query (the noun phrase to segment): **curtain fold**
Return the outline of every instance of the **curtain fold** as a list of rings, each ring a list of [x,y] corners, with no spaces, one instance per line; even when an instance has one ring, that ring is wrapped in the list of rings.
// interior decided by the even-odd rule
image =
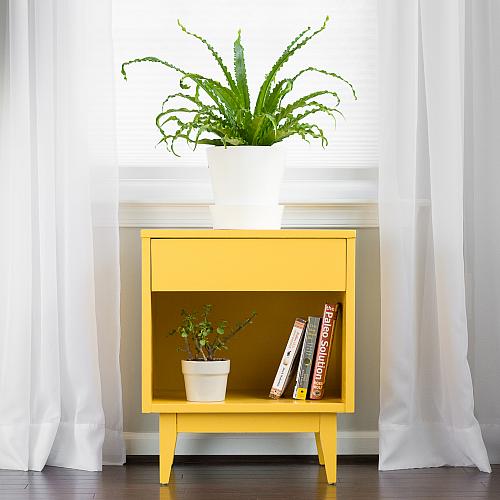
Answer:
[[[0,220],[3,233],[0,249],[0,434],[0,468],[41,470],[45,464],[99,471],[103,462],[122,464],[124,459],[119,353],[119,293],[117,164],[115,150],[113,76],[110,1],[1,0],[2,44],[0,58],[0,166]]]
[[[500,184],[500,93],[500,3],[495,0],[484,0],[480,2],[468,0],[466,4],[465,45],[465,174],[464,183],[466,288],[468,301],[469,340],[469,358],[473,379],[476,412],[491,462],[500,464],[500,392],[498,388],[500,377],[500,365],[498,361],[500,350],[500,317],[497,309],[500,302],[500,199],[498,192]]]
[[[465,2],[453,0],[401,2],[397,0],[379,0],[379,27],[381,139],[379,183],[379,210],[381,265],[381,353],[380,466],[381,470],[448,465],[475,465],[485,472],[491,470],[478,423],[474,415],[473,388],[467,357],[468,339],[465,292],[463,245],[464,132],[464,35]]]

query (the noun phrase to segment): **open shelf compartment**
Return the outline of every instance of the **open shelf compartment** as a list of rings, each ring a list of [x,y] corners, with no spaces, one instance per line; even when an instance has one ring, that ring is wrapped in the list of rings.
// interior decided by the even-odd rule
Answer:
[[[328,369],[325,397],[318,401],[294,401],[291,396],[295,379],[293,377],[285,394],[280,400],[271,400],[268,395],[295,319],[296,317],[322,316],[325,303],[344,302],[346,292],[276,291],[246,291],[236,292],[206,291],[176,292],[152,292],[152,392],[151,411],[156,412],[281,412],[311,412],[322,411],[343,412],[345,407],[342,395],[342,377],[343,371],[342,342],[342,314],[336,326],[333,348]],[[222,319],[228,320],[231,326],[242,320],[255,310],[257,314],[252,324],[231,339],[228,351],[219,351],[220,355],[231,360],[231,371],[229,375],[226,401],[213,403],[192,403],[185,400],[184,384],[181,368],[181,360],[186,356],[178,348],[183,346],[180,338],[168,334],[181,320],[180,311],[184,309],[200,311],[204,303],[213,305],[211,317],[215,322]]]

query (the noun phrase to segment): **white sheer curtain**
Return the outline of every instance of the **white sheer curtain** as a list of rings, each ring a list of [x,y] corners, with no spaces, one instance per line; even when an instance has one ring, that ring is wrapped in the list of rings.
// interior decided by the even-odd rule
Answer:
[[[119,289],[117,200],[117,169],[115,155],[113,79],[110,0],[0,0],[0,240],[0,468],[41,470],[45,464],[99,471],[103,461],[119,464],[124,462],[119,354]]]
[[[500,316],[499,311],[500,295],[500,112],[500,4],[497,0],[466,1],[465,33],[465,95],[465,182],[464,186],[465,206],[465,250],[469,329],[469,358],[473,378],[475,407],[491,462],[500,463],[500,362]]]
[[[411,0],[379,0],[381,146],[379,184],[382,312],[380,444],[380,469],[395,469],[447,465],[477,465],[482,471],[491,471],[479,425],[474,415],[472,382],[467,359],[468,340],[463,257],[464,120],[464,31],[465,0]]]

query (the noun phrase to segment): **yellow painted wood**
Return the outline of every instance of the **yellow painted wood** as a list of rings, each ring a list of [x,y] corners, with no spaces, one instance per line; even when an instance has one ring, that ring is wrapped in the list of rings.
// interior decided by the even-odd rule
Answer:
[[[152,291],[189,290],[221,290],[225,291],[248,290],[345,290],[346,240],[329,238],[319,239],[302,238],[288,239],[279,238],[269,239],[256,238],[252,239],[152,239],[151,244],[151,257],[154,271],[152,275]]]
[[[153,375],[152,364],[152,323],[151,300],[151,271],[150,264],[151,260],[150,253],[150,238],[142,238],[142,412],[151,412],[152,390]]]
[[[227,393],[225,402],[186,402],[184,390],[165,392],[164,397],[153,399],[151,406],[152,412],[159,413],[165,412],[218,414],[227,413],[296,413],[341,412],[345,411],[344,403],[338,398],[325,398],[319,401],[305,400],[294,400],[290,398],[284,398],[277,400],[270,399],[266,391],[232,391]]]
[[[347,272],[345,302],[343,309],[342,364],[343,362],[342,389],[342,397],[345,403],[345,412],[354,412],[355,403],[355,399],[354,395],[355,391],[355,239],[347,240]]]
[[[173,230],[142,230],[142,411],[160,413],[160,482],[167,484],[174,455],[177,432],[315,432],[320,463],[324,463],[329,484],[336,482],[336,413],[354,411],[355,231],[310,230],[253,231]],[[186,402],[180,370],[180,357],[171,341],[176,340],[166,335],[181,307],[198,308],[205,303],[213,303],[223,316],[233,321],[240,318],[254,306],[262,311],[262,323],[255,322],[252,342],[242,336],[253,332],[249,330],[235,339],[229,355],[232,364],[226,401],[215,403]],[[295,401],[288,396],[276,401],[268,399],[268,392],[293,320],[296,315],[320,314],[325,301],[343,303],[340,334],[336,336],[328,375],[325,399],[318,401]]]
[[[325,465],[323,451],[321,445],[320,433],[318,432],[315,433],[315,438],[318,456],[319,464],[321,465]]]
[[[162,413],[160,416],[159,428],[160,426],[160,483],[168,485],[175,452],[177,432],[177,418],[176,414],[168,414]]]
[[[259,238],[282,238],[286,239],[293,238],[328,238],[347,239],[356,237],[356,230],[333,230],[299,229],[265,230],[223,230],[201,229],[166,229],[143,229],[141,232],[141,237],[146,238],[178,239],[189,238],[206,238],[210,239],[221,238],[227,239],[238,238],[248,238],[252,239]]]
[[[231,433],[251,433],[272,432],[276,433],[283,432],[319,432],[320,428],[319,414],[277,414],[273,413],[257,414],[244,413],[232,414],[223,413],[219,414],[215,413],[193,413],[189,414],[179,413],[177,419],[177,432]]]
[[[320,414],[320,443],[322,451],[328,484],[336,484],[337,454],[337,414]]]
[[[286,291],[218,292],[209,291],[195,292],[172,292],[156,292],[152,294],[153,328],[153,399],[162,398],[170,391],[180,391],[179,400],[185,400],[183,376],[180,369],[181,361],[185,356],[183,352],[178,351],[179,338],[165,334],[179,325],[181,308],[201,311],[203,304],[213,304],[212,319],[216,322],[225,318],[233,326],[254,309],[258,313],[252,325],[231,340],[229,352],[225,353],[231,360],[231,371],[228,381],[228,393],[244,392],[265,401],[269,400],[268,393],[289,336],[292,325],[297,316],[322,316],[325,303],[345,302],[345,292]],[[335,334],[325,396],[339,401],[342,393],[342,322],[340,321]]]

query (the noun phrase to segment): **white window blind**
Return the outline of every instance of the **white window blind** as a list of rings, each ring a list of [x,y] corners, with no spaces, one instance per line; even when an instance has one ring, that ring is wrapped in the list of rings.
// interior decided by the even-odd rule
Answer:
[[[127,201],[144,201],[163,182],[163,188],[170,182],[169,196],[179,200],[178,187],[171,188],[172,181],[184,180],[197,200],[210,198],[204,145],[193,151],[179,140],[176,145],[180,158],[171,155],[163,145],[155,146],[161,137],[154,122],[165,96],[179,91],[179,74],[159,64],[145,63],[128,66],[128,82],[119,77],[119,67],[122,62],[138,57],[155,56],[166,60],[180,67],[224,81],[224,77],[208,50],[197,40],[184,34],[177,25],[177,18],[190,30],[203,36],[217,49],[230,68],[233,61],[233,43],[239,28],[242,32],[250,91],[253,103],[264,76],[292,39],[307,26],[320,27],[327,14],[331,17],[328,27],[293,56],[278,76],[291,76],[301,69],[313,66],[338,73],[351,82],[356,89],[358,100],[354,100],[348,86],[342,82],[320,74],[310,73],[298,79],[289,99],[320,89],[330,89],[338,92],[342,100],[340,107],[347,119],[338,118],[336,131],[329,117],[314,114],[311,121],[323,128],[329,141],[329,146],[323,149],[318,141],[308,144],[297,137],[287,139],[287,171],[285,179],[291,181],[283,197],[300,202],[326,202],[330,195],[340,196],[323,182],[335,181],[335,189],[345,190],[344,198],[355,199],[373,197],[376,192],[376,170],[378,162],[377,91],[377,63],[376,2],[372,0],[253,0],[249,2],[229,0],[192,0],[188,1],[164,0],[115,0],[113,6],[117,100],[118,154],[121,169],[122,189]],[[323,193],[303,193],[302,181],[322,184]],[[156,201],[166,201],[164,189]]]

